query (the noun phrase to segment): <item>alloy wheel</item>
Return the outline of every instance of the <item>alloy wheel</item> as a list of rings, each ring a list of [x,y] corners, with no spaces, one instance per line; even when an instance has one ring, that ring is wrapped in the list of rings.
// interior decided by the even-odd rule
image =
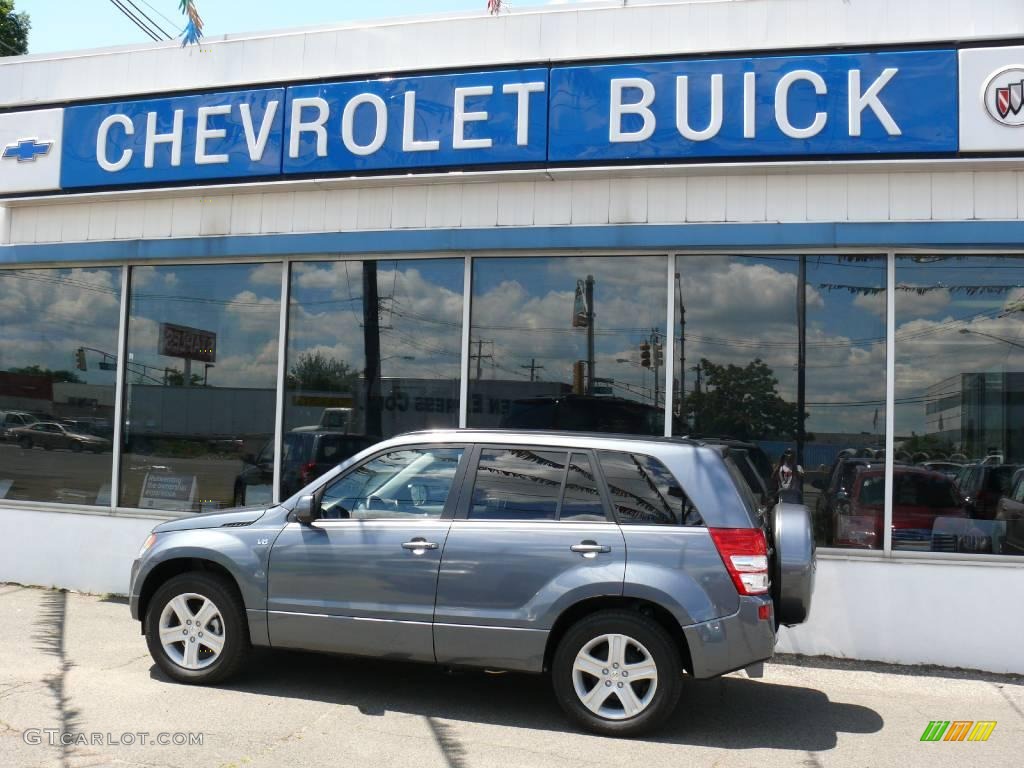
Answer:
[[[658,681],[657,667],[650,652],[634,638],[621,634],[604,634],[592,639],[580,649],[573,664],[572,677],[576,694],[585,707],[598,716],[611,720],[625,720],[639,715],[649,706],[655,695]]]
[[[159,640],[164,651],[173,662],[187,669],[196,670],[208,667],[220,657],[225,641],[225,622],[218,607],[207,597],[194,593],[184,593],[173,598],[165,604],[159,620]]]

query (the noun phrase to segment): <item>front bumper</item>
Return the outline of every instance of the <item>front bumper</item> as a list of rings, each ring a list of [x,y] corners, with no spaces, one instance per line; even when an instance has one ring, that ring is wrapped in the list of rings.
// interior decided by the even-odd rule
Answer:
[[[776,641],[774,606],[769,613],[769,619],[759,619],[758,610],[764,604],[772,606],[770,596],[741,596],[739,610],[732,615],[693,625],[683,627],[693,666],[693,677],[698,678],[708,678],[718,676],[770,658],[773,654]]]

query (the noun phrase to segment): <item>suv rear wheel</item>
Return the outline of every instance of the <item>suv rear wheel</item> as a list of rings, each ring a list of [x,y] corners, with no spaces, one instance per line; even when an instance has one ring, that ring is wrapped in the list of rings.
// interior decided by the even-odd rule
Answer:
[[[248,654],[250,643],[243,606],[233,587],[222,578],[202,572],[190,572],[173,577],[158,589],[150,602],[145,619],[145,633],[149,650],[154,660],[168,676],[181,683],[206,684],[220,682],[236,672]]]
[[[582,619],[570,628],[559,644],[553,660],[552,678],[556,696],[565,713],[581,727],[598,734],[613,736],[634,736],[650,730],[663,723],[676,708],[682,690],[682,666],[678,651],[671,637],[657,622],[637,612],[616,610],[598,612]]]

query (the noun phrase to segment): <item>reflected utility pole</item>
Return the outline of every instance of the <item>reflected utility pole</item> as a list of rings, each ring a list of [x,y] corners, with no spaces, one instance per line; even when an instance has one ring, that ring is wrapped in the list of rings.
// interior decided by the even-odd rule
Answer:
[[[805,389],[806,355],[806,256],[800,255],[799,261],[797,309],[798,317],[798,357],[797,400],[798,418],[796,440],[796,458],[797,464],[802,466],[804,462],[805,424]]]
[[[365,358],[364,381],[365,421],[365,434],[373,436],[382,436],[381,361],[380,356],[379,301],[377,279],[377,263],[373,260],[365,260],[362,265],[363,319],[363,327]]]
[[[587,366],[586,395],[593,395],[594,391],[596,374],[595,369],[594,317],[594,287],[595,281],[593,275],[588,275],[585,282],[586,319],[587,327]]]
[[[531,358],[531,363],[528,365],[520,365],[519,367],[523,369],[530,369],[530,383],[537,381],[536,372],[537,371],[544,369],[544,365],[537,365],[536,358]]]

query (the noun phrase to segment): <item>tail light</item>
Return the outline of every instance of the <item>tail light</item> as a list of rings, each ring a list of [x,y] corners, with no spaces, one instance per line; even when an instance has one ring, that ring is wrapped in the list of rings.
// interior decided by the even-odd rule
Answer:
[[[313,478],[313,473],[316,468],[316,462],[308,462],[301,467],[300,472],[300,484],[304,486],[310,482]]]
[[[709,528],[709,532],[734,584],[741,595],[756,595],[768,593],[769,588],[769,580],[767,548],[764,532],[758,528]]]

